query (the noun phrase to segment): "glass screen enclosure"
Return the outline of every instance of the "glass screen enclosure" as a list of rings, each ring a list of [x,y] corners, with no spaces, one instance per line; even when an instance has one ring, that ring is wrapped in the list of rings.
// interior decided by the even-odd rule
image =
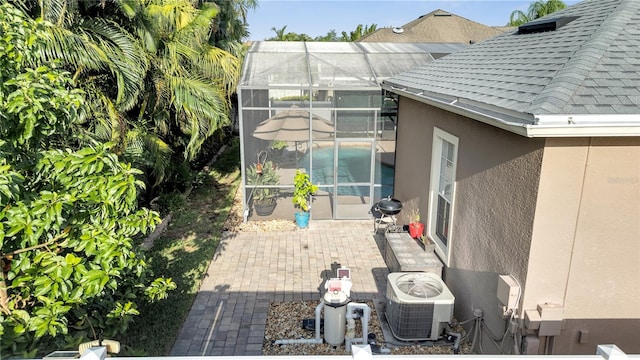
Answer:
[[[311,214],[314,219],[367,219],[374,203],[393,193],[397,106],[397,99],[394,95],[383,92],[380,86],[381,80],[433,60],[431,53],[443,52],[441,44],[289,42],[255,42],[250,47],[246,57],[238,93],[244,213],[245,220],[292,219],[296,210],[292,205],[293,181],[296,168],[309,173],[312,180],[319,188],[311,206]]]

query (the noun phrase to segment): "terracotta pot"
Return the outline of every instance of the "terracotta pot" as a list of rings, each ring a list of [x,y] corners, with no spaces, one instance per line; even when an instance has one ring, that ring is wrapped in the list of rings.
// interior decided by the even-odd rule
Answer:
[[[416,239],[420,238],[423,234],[424,230],[424,224],[420,222],[411,222],[409,225],[409,233],[412,238]]]

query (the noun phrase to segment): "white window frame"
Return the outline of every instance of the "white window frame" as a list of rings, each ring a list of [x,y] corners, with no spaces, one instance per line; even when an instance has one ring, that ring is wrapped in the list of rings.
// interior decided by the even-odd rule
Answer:
[[[457,137],[438,128],[434,128],[432,148],[431,174],[430,178],[429,201],[429,207],[427,232],[429,237],[436,245],[436,252],[448,267],[451,254],[453,229],[452,227],[454,215],[457,161],[458,145],[459,142]],[[439,229],[438,224],[438,209],[439,199],[442,204],[448,205],[448,220],[440,223],[446,228],[446,239],[437,234]],[[443,144],[446,143],[453,145],[453,150],[451,159],[443,158]],[[441,176],[441,169],[446,166],[447,160],[451,161],[448,171]],[[442,189],[447,189],[446,193]]]

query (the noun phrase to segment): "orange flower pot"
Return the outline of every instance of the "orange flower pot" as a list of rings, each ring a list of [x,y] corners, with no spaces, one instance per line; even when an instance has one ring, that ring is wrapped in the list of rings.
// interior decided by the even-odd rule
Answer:
[[[409,223],[409,233],[412,238],[416,239],[420,238],[423,234],[424,230],[424,224],[420,222],[413,222]]]

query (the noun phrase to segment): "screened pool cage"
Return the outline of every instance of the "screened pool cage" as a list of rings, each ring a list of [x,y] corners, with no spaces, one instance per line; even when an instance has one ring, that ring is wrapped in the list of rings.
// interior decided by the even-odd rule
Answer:
[[[312,202],[311,213],[313,219],[367,219],[375,203],[393,192],[397,109],[397,96],[382,91],[380,84],[384,79],[426,63],[460,48],[461,44],[309,42],[256,42],[251,45],[246,57],[238,93],[243,188],[244,220],[293,219],[296,211],[291,201],[294,175],[297,169],[307,172],[319,189]]]

